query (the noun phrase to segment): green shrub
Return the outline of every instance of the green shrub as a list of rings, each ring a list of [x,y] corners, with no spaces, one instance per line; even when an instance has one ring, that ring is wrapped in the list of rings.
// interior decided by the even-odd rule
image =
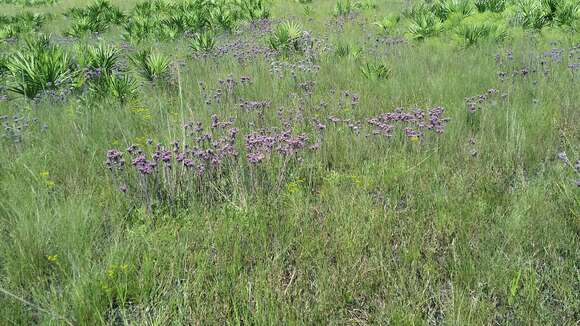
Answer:
[[[486,40],[501,41],[505,39],[508,33],[502,28],[490,23],[480,24],[467,23],[461,25],[456,32],[462,43],[465,47],[469,47]]]
[[[427,11],[421,12],[412,18],[409,28],[409,33],[412,39],[422,40],[434,36],[438,35],[443,29],[443,24],[441,20],[434,13]]]
[[[378,21],[374,23],[380,30],[382,32],[386,34],[391,33],[396,27],[400,21],[401,17],[399,15],[395,15],[393,16],[386,16],[380,21]]]
[[[338,17],[341,16],[347,16],[351,13],[353,12],[353,6],[350,0],[337,0],[335,4],[334,10],[333,12],[334,16]]]
[[[470,15],[473,13],[473,9],[472,4],[470,0],[439,0],[434,3],[431,7],[429,11],[433,12],[439,18],[444,21],[452,14],[459,14],[465,17]]]
[[[194,52],[207,53],[211,51],[215,46],[215,39],[213,33],[208,31],[204,31],[206,32],[199,33],[194,36],[191,42],[190,46]]]
[[[167,78],[169,74],[169,70],[171,62],[169,58],[162,54],[158,53],[153,53],[149,50],[144,50],[140,52],[131,58],[133,62],[137,67],[141,76],[148,81],[152,81],[151,82]]]
[[[114,47],[106,45],[101,45],[97,46],[89,46],[87,50],[87,54],[88,58],[87,63],[90,68],[96,69],[100,69],[101,72],[105,74],[111,74],[114,68],[118,63],[120,56],[120,50]]]
[[[114,6],[107,0],[97,0],[85,8],[72,8],[65,14],[73,21],[67,34],[71,36],[79,37],[89,33],[100,33],[105,31],[109,28],[111,24],[120,24],[125,21],[126,17],[120,9]]]
[[[302,35],[302,31],[301,26],[293,22],[286,22],[277,26],[270,36],[268,40],[271,48],[280,51],[299,50],[299,46],[298,41]]]
[[[137,96],[138,85],[136,80],[128,75],[124,74],[122,75],[110,75],[106,77],[106,83],[99,85],[97,90],[98,94],[106,98],[108,96],[113,98],[123,105],[127,103],[133,99]]]
[[[478,11],[481,12],[489,11],[498,13],[503,12],[506,7],[506,0],[475,0],[475,5]]]
[[[72,65],[72,61],[70,57],[65,51],[58,47],[49,44],[45,36],[33,41],[28,41],[26,49],[18,51],[9,57],[6,63],[4,64],[8,72],[8,89],[13,92],[20,94],[28,98],[33,98],[41,92],[45,90],[56,89],[71,83],[73,75]]]

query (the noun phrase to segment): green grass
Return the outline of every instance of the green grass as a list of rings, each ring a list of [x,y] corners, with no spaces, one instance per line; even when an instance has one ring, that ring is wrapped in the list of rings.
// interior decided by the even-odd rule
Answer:
[[[163,85],[144,82],[132,66],[129,73],[141,83],[137,98],[124,106],[111,99],[71,95],[65,102],[32,102],[9,92],[10,101],[0,101],[0,115],[19,115],[40,121],[24,131],[21,143],[0,140],[0,325],[74,325],[309,324],[449,324],[454,325],[509,324],[576,324],[580,318],[580,207],[579,174],[557,158],[565,150],[572,165],[580,158],[580,79],[568,66],[567,50],[579,43],[578,34],[554,26],[535,33],[511,26],[505,42],[481,41],[466,49],[451,30],[436,37],[376,47],[376,39],[386,37],[373,23],[400,11],[406,3],[378,4],[376,9],[355,8],[356,17],[339,28],[333,15],[335,1],[313,0],[311,18],[303,17],[304,6],[295,1],[275,1],[271,8],[274,21],[294,21],[317,38],[324,38],[328,50],[314,57],[319,73],[296,72],[300,81],[315,80],[313,95],[304,97],[289,73],[280,78],[271,72],[271,62],[261,59],[241,63],[231,58],[192,58],[187,39],[167,42],[147,41],[136,48],[150,47],[184,65],[171,69],[171,79]],[[318,118],[327,125],[320,150],[303,154],[303,162],[287,169],[280,187],[252,183],[252,172],[243,158],[232,168],[231,193],[213,202],[196,197],[173,213],[159,209],[149,214],[144,204],[118,191],[104,163],[106,150],[144,143],[147,138],[166,143],[183,137],[183,123],[193,121],[210,122],[212,113],[224,119],[233,116],[243,136],[260,123],[278,126],[277,109],[282,108],[293,114],[300,110],[305,118],[295,129],[311,133],[311,119]],[[443,135],[430,135],[415,144],[396,131],[392,139],[369,135],[366,126],[357,137],[346,127],[335,126],[327,119],[330,115],[362,121],[398,107],[443,107],[450,120]],[[251,76],[253,83],[238,94],[243,99],[272,101],[264,116],[239,109],[237,101],[226,101],[207,109],[197,83],[203,80],[211,91],[228,75]],[[62,0],[54,6],[29,7],[24,10],[54,13],[55,19],[42,27],[57,39],[70,25],[61,13],[84,2]],[[366,79],[359,68],[366,62],[382,62],[392,69],[388,79]],[[107,33],[72,42],[120,46],[120,27],[114,26]],[[485,93],[491,87],[499,92],[473,114],[466,109],[465,98]],[[564,49],[562,63],[549,63],[550,74],[544,75],[538,58],[555,47]],[[334,55],[340,41],[363,48],[360,59]],[[340,107],[342,90],[359,95],[359,105]],[[262,166],[263,176],[278,176],[281,166],[276,161]],[[309,54],[293,51],[274,60],[296,62]],[[526,77],[509,78],[511,72],[527,67],[541,70]],[[218,35],[217,46],[248,34]],[[9,15],[21,12],[22,6],[0,5]],[[390,35],[407,33],[405,19]],[[4,43],[0,53],[12,53],[16,46]],[[508,71],[508,80],[501,82],[497,71]],[[500,54],[505,66],[496,66],[495,55]],[[118,1],[125,11],[135,2]],[[513,51],[513,61],[507,60],[507,51]],[[267,34],[259,43],[268,47]],[[70,43],[62,42],[62,48],[73,49]]]

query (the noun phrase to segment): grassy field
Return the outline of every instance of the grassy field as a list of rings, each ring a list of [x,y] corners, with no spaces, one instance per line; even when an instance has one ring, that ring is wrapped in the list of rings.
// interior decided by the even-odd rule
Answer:
[[[0,325],[269,325],[294,324],[463,325],[578,325],[580,316],[580,10],[570,20],[544,12],[541,20],[528,20],[518,13],[536,3],[510,4],[500,12],[479,12],[472,1],[469,12],[448,9],[444,17],[421,12],[416,1],[271,1],[257,17],[236,16],[231,32],[215,26],[173,33],[160,18],[144,38],[127,33],[136,1],[112,1],[126,16],[96,32],[71,32],[85,21],[65,13],[91,4],[83,1],[63,0],[51,5],[0,4],[3,18],[27,12],[48,14],[46,21],[29,30],[4,27],[12,24],[0,18],[0,121]],[[20,52],[29,64],[46,53],[66,64],[57,83],[46,78],[35,84],[16,63]],[[94,64],[97,45],[115,50],[111,66]],[[136,59],[143,49],[152,49],[148,61]],[[157,62],[160,70],[150,69],[143,62]],[[70,62],[63,59],[47,48],[70,56]],[[47,44],[38,35],[51,33]]]

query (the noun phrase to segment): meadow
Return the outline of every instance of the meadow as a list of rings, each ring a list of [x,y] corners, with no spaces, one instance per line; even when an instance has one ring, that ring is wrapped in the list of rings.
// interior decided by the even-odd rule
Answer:
[[[572,0],[359,0],[96,0],[0,0],[0,325],[368,325],[578,325],[580,315],[580,2]]]

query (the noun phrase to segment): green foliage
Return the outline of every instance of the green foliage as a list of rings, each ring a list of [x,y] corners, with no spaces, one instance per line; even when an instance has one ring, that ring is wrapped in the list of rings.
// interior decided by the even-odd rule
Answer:
[[[375,10],[377,9],[377,5],[375,0],[358,0],[360,1],[355,1],[353,5],[353,8],[364,10]]]
[[[548,25],[570,26],[574,25],[575,21],[580,20],[580,3],[574,0],[519,0],[516,6],[516,10],[513,15],[512,20],[515,24],[520,25],[526,28],[539,30]]]
[[[52,18],[50,15],[26,12],[26,13],[16,15],[12,16],[6,16],[0,15],[0,40],[17,37],[19,35],[25,33],[36,32],[40,30],[48,20]]]
[[[406,11],[400,22],[385,29],[371,23],[384,17],[395,18],[406,1],[379,1],[372,11],[352,0],[353,20],[331,17],[335,1],[313,1],[311,17],[301,16],[306,7],[293,1],[265,2],[273,20],[249,24],[240,4],[232,0],[151,0],[130,9],[131,2],[110,1],[122,5],[126,18],[97,37],[89,34],[95,27],[79,28],[83,40],[57,37],[25,38],[47,29],[59,35],[71,29],[77,18],[35,23],[21,8],[0,6],[0,28],[10,40],[0,41],[0,293],[0,324],[15,325],[243,325],[365,325],[574,325],[578,319],[578,224],[580,193],[577,183],[580,130],[578,57],[575,2],[541,3],[544,22],[541,32],[531,35],[512,21],[520,7],[510,0],[502,12],[488,9],[465,16],[463,9],[435,14],[430,1]],[[252,141],[248,134],[264,132],[266,144],[272,129],[283,139],[290,133],[309,137],[300,157],[278,155],[276,146],[262,164],[248,164],[246,145]],[[231,133],[239,133],[235,140],[236,158],[213,170],[214,161],[196,164],[183,180],[185,162],[172,161],[169,167],[155,154],[157,143],[170,145],[156,152],[220,158],[208,148],[229,147]],[[289,21],[314,32],[285,47],[291,56],[271,56],[267,43],[281,22]],[[409,43],[398,36],[413,20],[429,13],[442,25],[435,39]],[[108,149],[124,149],[134,144],[140,148],[133,154],[123,151],[124,169],[113,176],[104,162]],[[193,47],[209,54],[191,56],[190,37],[212,32],[211,44],[223,42],[230,53],[223,55],[205,45]],[[441,134],[430,130],[431,113],[414,107],[444,109],[447,126]],[[139,175],[132,164],[141,149],[157,168],[152,175]],[[165,87],[166,66],[174,60],[180,64],[174,92]],[[25,98],[36,90],[38,99],[75,87],[66,101],[29,101]],[[59,12],[82,2],[61,2],[64,6],[38,8],[38,12]],[[152,213],[146,214],[141,196],[146,192],[153,201]],[[179,181],[160,191],[151,191],[163,178]],[[125,174],[132,174],[134,183],[123,189]],[[493,43],[507,33],[511,36],[509,44]],[[192,186],[188,196],[172,190]],[[120,44],[121,33],[135,45]],[[171,208],[170,195],[183,201]],[[313,42],[312,52],[303,48],[306,40]],[[412,122],[424,114],[425,126]],[[5,88],[19,86],[22,96]],[[567,164],[557,157],[567,151]]]
[[[235,29],[237,20],[238,20],[237,13],[233,10],[224,5],[225,6],[216,6],[211,12],[212,21],[215,22],[212,24],[218,26],[224,30],[230,32]]]
[[[274,30],[270,35],[268,40],[269,44],[272,49],[282,51],[299,50],[299,39],[302,35],[302,30],[301,26],[294,22],[288,21],[277,26]]]
[[[385,80],[391,77],[392,71],[387,65],[383,63],[368,62],[360,66],[360,70],[364,78],[371,80]]]
[[[8,89],[11,91],[31,99],[43,91],[51,89],[57,89],[71,83],[73,72],[71,68],[72,62],[68,54],[60,48],[49,44],[47,37],[29,41],[26,49],[17,52],[9,57],[5,65],[9,74],[8,81]]]
[[[190,0],[177,2],[165,1],[140,2],[129,14],[124,27],[123,39],[133,43],[138,43],[148,39],[167,40],[174,40],[184,35],[194,33],[203,34],[210,30],[216,30],[221,29],[228,32],[233,31],[241,20],[254,20],[268,18],[270,14],[267,4],[264,0],[223,0],[219,1],[197,0]]]
[[[336,0],[333,13],[335,17],[344,17],[350,15],[353,11],[354,8],[350,0]]]
[[[72,8],[66,14],[66,16],[73,20],[71,26],[67,34],[76,37],[80,37],[88,33],[101,33],[107,30],[113,24],[119,24],[123,23],[126,17],[120,9],[114,6],[107,0],[97,0],[85,8]]]
[[[211,52],[215,46],[215,38],[213,34],[209,30],[204,32],[198,33],[194,35],[190,45],[191,48],[194,52],[207,53]]]
[[[393,15],[389,16],[385,16],[381,21],[378,21],[374,23],[379,29],[382,33],[388,34],[392,32],[396,27],[400,21],[401,20],[401,16],[397,15]]]
[[[250,20],[264,19],[270,17],[270,12],[268,8],[265,0],[235,0],[240,12],[240,16],[244,17]]]
[[[473,12],[473,6],[470,0],[438,0],[432,4],[429,10],[432,12],[443,21],[447,19],[450,15],[455,14],[461,15],[465,17],[471,15]]]
[[[498,13],[503,12],[506,7],[507,0],[475,0],[475,5],[477,9],[479,12],[483,12],[488,11]]]
[[[151,50],[142,50],[135,55],[131,58],[133,62],[137,67],[140,74],[146,80],[151,82],[166,79],[169,75],[169,71],[171,62],[169,58],[159,53],[151,52]]]
[[[498,42],[503,41],[507,36],[507,32],[503,29],[497,25],[493,24],[479,24],[467,23],[462,25],[457,29],[456,34],[459,36],[462,43],[465,47],[469,47],[479,43],[484,40],[492,40]]]
[[[580,2],[571,0],[562,0],[557,7],[555,14],[554,20],[558,25],[571,26],[580,21]]]
[[[104,74],[112,74],[113,70],[118,63],[120,58],[120,50],[112,46],[102,45],[95,46],[89,46],[87,50],[87,66],[93,69],[98,69]]]
[[[409,26],[409,34],[412,39],[421,40],[438,35],[440,33],[443,31],[443,24],[439,17],[433,13],[428,11],[420,12],[413,16],[411,22]]]
[[[338,57],[341,58],[346,58],[353,59],[355,60],[360,58],[363,51],[363,49],[357,45],[342,41],[337,44],[334,54]]]
[[[136,80],[130,76],[125,74],[119,75],[115,75],[113,74],[106,77],[106,88],[97,89],[98,94],[104,97],[110,96],[118,101],[122,105],[126,104],[137,96],[138,84]]]

